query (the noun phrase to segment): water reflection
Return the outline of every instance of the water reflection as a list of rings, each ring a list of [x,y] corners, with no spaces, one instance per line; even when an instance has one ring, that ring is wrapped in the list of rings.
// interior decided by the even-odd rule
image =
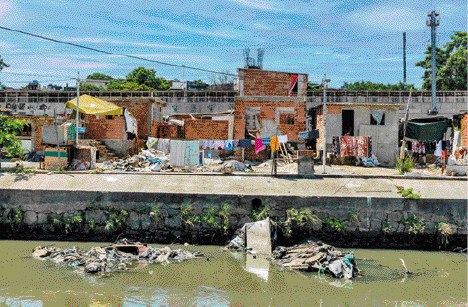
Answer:
[[[245,258],[246,258],[245,263],[245,270],[250,273],[252,273],[259,277],[266,282],[268,282],[269,271],[270,265],[270,261],[268,260],[263,256],[256,256],[249,254],[247,254]]]

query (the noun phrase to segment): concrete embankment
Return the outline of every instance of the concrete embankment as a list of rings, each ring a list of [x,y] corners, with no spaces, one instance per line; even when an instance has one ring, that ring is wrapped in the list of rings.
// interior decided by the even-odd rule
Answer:
[[[221,244],[234,233],[235,229],[250,221],[252,210],[260,210],[267,205],[272,209],[269,214],[273,219],[284,221],[289,208],[307,208],[322,221],[306,230],[293,223],[293,238],[286,238],[280,233],[280,240],[296,241],[309,234],[339,246],[413,248],[436,249],[443,245],[447,250],[456,246],[466,247],[467,221],[466,182],[458,182],[405,180],[342,178],[304,179],[296,178],[247,177],[233,176],[193,176],[171,175],[162,176],[90,174],[36,174],[22,175],[0,174],[0,207],[2,216],[3,238],[101,240],[115,239],[119,235],[150,242],[181,242],[204,243],[211,242]],[[420,199],[401,198],[395,186],[411,187],[421,195]],[[448,243],[440,240],[437,229],[440,222],[446,223],[450,228]],[[335,228],[330,221],[342,226]],[[195,218],[209,217],[205,220]],[[227,205],[222,209],[221,204]]]

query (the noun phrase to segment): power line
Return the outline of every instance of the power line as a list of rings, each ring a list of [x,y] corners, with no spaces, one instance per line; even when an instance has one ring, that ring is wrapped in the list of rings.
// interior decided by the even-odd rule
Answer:
[[[22,73],[16,72],[10,72],[0,71],[1,74],[21,75],[22,76],[40,77],[57,78],[62,78],[67,77],[70,79],[72,79],[72,77],[65,76],[61,75],[63,76],[44,75],[40,74]]]
[[[98,49],[89,47],[82,45],[63,41],[31,33],[24,31],[9,28],[0,26],[0,28],[8,31],[15,32],[50,41],[63,44],[85,49],[108,55],[122,56],[126,57],[140,60],[159,64],[174,67],[185,68],[193,70],[219,74],[233,76],[237,77],[237,74],[234,74],[216,71],[199,68],[190,66],[174,64],[150,59],[142,57],[125,54],[118,54]]]

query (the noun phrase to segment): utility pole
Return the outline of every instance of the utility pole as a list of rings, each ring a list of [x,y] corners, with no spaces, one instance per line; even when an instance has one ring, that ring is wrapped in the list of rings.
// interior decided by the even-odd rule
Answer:
[[[440,24],[439,15],[433,10],[428,16],[427,22],[427,26],[431,26],[431,42],[432,64],[432,87],[431,85],[433,108],[428,113],[431,115],[435,115],[439,113],[436,106],[436,75],[437,71],[436,64],[436,27]]]
[[[80,88],[80,75],[78,70],[78,76],[76,80],[77,94],[76,113],[76,121],[75,125],[76,125],[75,129],[76,131],[76,146],[78,146],[78,136],[79,118],[79,106]]]
[[[406,85],[407,80],[406,79],[406,32],[403,32],[403,68],[404,84]]]
[[[322,157],[323,169],[323,174],[327,173],[326,172],[326,126],[327,106],[327,99],[326,95],[327,83],[330,82],[330,79],[326,79],[326,75],[325,73],[322,82],[321,86],[322,84],[324,87],[324,94],[323,115],[323,138],[322,147],[323,153]]]

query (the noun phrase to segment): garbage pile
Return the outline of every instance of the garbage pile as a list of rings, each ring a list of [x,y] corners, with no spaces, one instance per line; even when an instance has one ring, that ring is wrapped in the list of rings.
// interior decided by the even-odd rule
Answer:
[[[126,158],[113,161],[104,161],[102,169],[107,170],[116,170],[132,172],[152,172],[170,169],[169,158],[167,155],[160,151],[153,149],[146,150],[142,150],[139,154]]]
[[[359,273],[353,253],[346,253],[338,251],[332,246],[320,242],[308,241],[308,242],[290,247],[278,247],[274,250],[270,259],[280,266],[296,270],[311,271],[317,271],[329,274],[336,278],[352,279],[354,277]]]
[[[81,268],[84,272],[89,274],[108,273],[119,271],[125,271],[133,268],[135,264],[141,264],[145,265],[155,263],[168,264],[172,261],[178,261],[178,262],[203,256],[200,252],[193,253],[183,249],[173,250],[168,246],[160,249],[151,247],[141,243],[128,241],[127,239],[123,239],[109,246],[101,247],[94,247],[86,252],[82,249],[78,250],[74,247],[70,249],[62,249],[51,246],[38,246],[33,250],[32,257],[51,260],[59,264],[64,264],[73,267]]]

